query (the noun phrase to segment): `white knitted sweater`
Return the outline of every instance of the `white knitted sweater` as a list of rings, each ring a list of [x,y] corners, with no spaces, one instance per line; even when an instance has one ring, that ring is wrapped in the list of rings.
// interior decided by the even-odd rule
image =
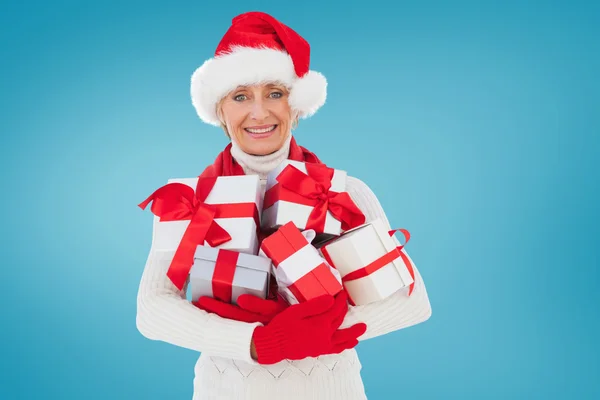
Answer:
[[[366,398],[360,373],[361,365],[354,349],[346,351],[338,355],[328,355],[296,361],[284,361],[271,365],[260,365],[250,357],[250,346],[253,330],[259,323],[246,323],[222,318],[199,309],[186,300],[186,287],[180,292],[169,280],[166,273],[174,253],[158,251],[151,247],[139,288],[137,308],[137,327],[142,334],[149,339],[162,341],[202,353],[195,366],[193,400],[215,399],[222,400],[235,399],[338,400],[357,400]],[[431,308],[424,283],[417,267],[413,264],[416,280],[412,294],[409,298],[405,289],[382,301],[364,306],[350,307],[341,328],[360,322],[366,323],[367,331],[358,340],[365,340],[426,321],[431,316]],[[380,218],[389,226],[388,220],[375,195],[361,180],[348,176],[347,191],[357,205],[365,214],[367,221]],[[249,174],[256,173],[263,176],[286,157],[288,142],[278,153],[265,157],[256,157],[245,154],[234,144],[232,155]]]

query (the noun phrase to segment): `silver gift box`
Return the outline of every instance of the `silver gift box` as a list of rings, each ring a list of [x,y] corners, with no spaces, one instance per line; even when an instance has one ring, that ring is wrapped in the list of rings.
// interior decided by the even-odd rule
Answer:
[[[238,258],[236,264],[231,292],[231,299],[233,304],[237,304],[237,298],[242,294],[250,294],[262,298],[266,298],[268,294],[270,276],[270,272],[272,267],[272,262],[269,258],[245,253],[237,253]],[[214,297],[213,292],[213,276],[219,249],[201,245],[197,247],[194,257],[194,263],[190,271],[190,285],[192,293],[192,301],[197,301],[199,297],[205,296]]]

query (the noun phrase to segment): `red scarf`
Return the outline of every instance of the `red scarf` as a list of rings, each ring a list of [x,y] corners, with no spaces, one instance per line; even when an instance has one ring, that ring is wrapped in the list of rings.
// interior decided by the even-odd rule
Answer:
[[[208,177],[246,175],[241,165],[234,160],[231,154],[231,149],[232,145],[230,142],[223,151],[218,155],[213,164],[208,166],[202,173],[200,176],[201,178]],[[288,159],[295,161],[310,163],[323,164],[318,157],[307,149],[297,144],[294,137],[292,137],[290,143],[290,147]]]

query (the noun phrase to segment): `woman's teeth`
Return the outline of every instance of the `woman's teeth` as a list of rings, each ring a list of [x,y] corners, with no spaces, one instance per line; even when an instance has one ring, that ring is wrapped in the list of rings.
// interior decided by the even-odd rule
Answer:
[[[244,129],[251,133],[258,134],[267,133],[275,129],[276,128],[276,124],[272,126],[267,128],[258,129],[250,128],[246,128]]]

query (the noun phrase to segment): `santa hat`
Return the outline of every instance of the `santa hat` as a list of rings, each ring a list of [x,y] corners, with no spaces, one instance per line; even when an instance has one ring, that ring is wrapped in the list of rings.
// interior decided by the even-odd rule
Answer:
[[[298,112],[299,117],[304,118],[312,115],[325,103],[327,92],[327,81],[321,73],[310,70],[310,47],[307,41],[293,30],[266,13],[258,12],[248,12],[233,18],[231,26],[217,47],[214,58],[207,60],[193,74],[191,80],[191,92],[192,102],[199,117],[205,122],[220,127],[216,107],[219,101],[231,91],[241,85],[248,85],[272,82],[278,82],[286,86],[290,92],[288,100],[291,108]]]

